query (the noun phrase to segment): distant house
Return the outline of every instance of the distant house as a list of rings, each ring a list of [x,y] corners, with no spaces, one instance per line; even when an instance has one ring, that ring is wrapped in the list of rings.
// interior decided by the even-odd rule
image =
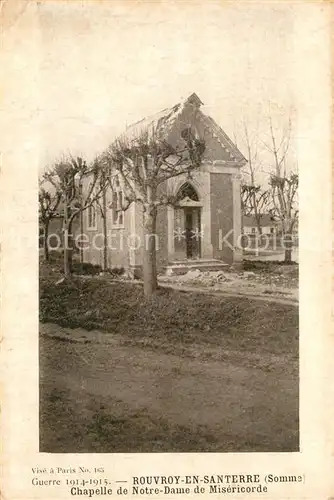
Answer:
[[[162,206],[159,210],[157,220],[157,234],[159,238],[159,246],[157,252],[157,265],[159,269],[175,265],[189,265],[196,260],[196,266],[238,262],[242,260],[242,250],[236,246],[241,232],[240,168],[246,164],[246,159],[227,135],[212,118],[204,114],[200,108],[203,103],[196,94],[192,94],[188,98],[174,106],[142,120],[128,127],[122,136],[134,140],[144,130],[158,123],[164,131],[167,142],[173,146],[178,145],[184,131],[191,129],[195,136],[204,137],[206,148],[201,168],[190,176],[184,174],[168,179],[161,189],[174,195],[180,200],[177,206]],[[121,266],[140,272],[143,260],[143,252],[139,242],[143,240],[143,218],[142,205],[138,202],[132,203],[129,209],[123,212],[111,207],[121,207],[124,194],[120,177],[115,190],[106,192],[108,210],[106,221],[108,236],[108,267]],[[93,242],[100,242],[103,223],[100,213],[93,206],[84,213],[84,231],[89,239],[89,244],[85,246],[84,261],[96,264],[103,264],[103,249]],[[224,243],[223,238],[228,234],[230,245]]]
[[[278,223],[274,220],[270,214],[265,214],[261,216],[260,222],[261,230],[261,234],[265,234],[267,235],[274,234],[278,232]],[[256,235],[259,231],[258,232],[258,227],[256,219],[254,215],[243,215],[243,234],[247,235],[252,234]]]
[[[261,218],[261,233],[259,233],[256,221],[255,216],[243,216],[243,245],[244,249],[249,248],[255,248],[256,245],[265,245],[266,249],[275,249],[284,247],[285,238],[282,230],[282,226],[281,222],[276,220],[269,214],[264,214]],[[293,246],[298,248],[298,220],[293,228],[292,235]]]

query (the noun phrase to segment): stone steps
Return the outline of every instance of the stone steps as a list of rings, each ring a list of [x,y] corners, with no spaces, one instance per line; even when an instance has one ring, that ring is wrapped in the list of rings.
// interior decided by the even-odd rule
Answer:
[[[178,275],[185,274],[189,271],[197,269],[203,272],[206,271],[222,271],[230,266],[229,265],[220,260],[216,259],[188,259],[190,260],[174,261],[170,262],[164,269],[166,274],[174,274]]]

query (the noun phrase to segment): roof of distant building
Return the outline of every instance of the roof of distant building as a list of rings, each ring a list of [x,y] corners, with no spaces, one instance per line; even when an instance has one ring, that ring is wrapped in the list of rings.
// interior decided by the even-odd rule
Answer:
[[[273,226],[277,225],[277,221],[275,221],[273,217],[269,214],[263,214],[261,217],[260,221],[261,227]],[[256,219],[254,215],[244,215],[243,218],[243,223],[244,227],[256,227],[257,225]]]

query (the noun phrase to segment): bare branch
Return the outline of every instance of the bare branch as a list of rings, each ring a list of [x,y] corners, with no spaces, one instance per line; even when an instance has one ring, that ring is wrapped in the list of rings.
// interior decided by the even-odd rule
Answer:
[[[133,140],[123,136],[110,145],[105,154],[114,173],[110,175],[110,179],[117,174],[122,178],[122,185],[128,200],[139,201],[144,205],[159,206],[161,201],[157,195],[157,187],[169,179],[184,174],[188,174],[200,166],[205,148],[204,141],[196,138],[189,128],[182,137],[184,145],[173,147],[165,140],[161,131],[157,125],[143,131]],[[112,189],[112,182],[109,183]]]

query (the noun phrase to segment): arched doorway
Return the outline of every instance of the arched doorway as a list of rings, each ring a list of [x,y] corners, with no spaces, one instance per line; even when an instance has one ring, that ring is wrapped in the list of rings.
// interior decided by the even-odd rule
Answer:
[[[193,259],[197,259],[201,257],[201,204],[198,193],[194,187],[190,182],[185,182],[179,189],[177,195],[177,206],[175,207],[174,218],[174,251],[176,260]]]
[[[181,201],[185,199],[188,199],[197,202],[199,202],[199,197],[197,192],[192,184],[188,182],[185,182],[179,189],[177,195],[177,199]]]

